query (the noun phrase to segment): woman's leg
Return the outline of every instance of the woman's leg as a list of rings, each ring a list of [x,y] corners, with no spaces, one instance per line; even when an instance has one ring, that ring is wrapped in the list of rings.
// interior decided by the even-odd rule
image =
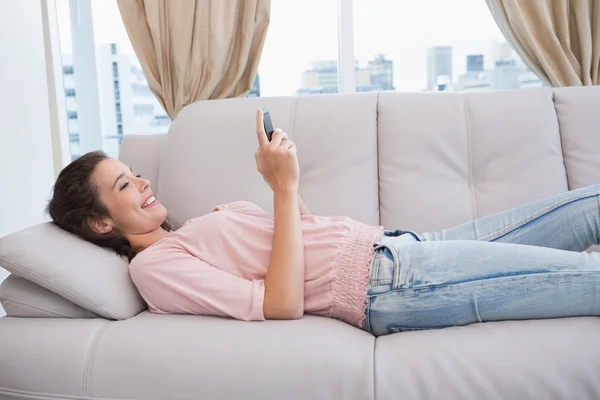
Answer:
[[[405,234],[402,241],[397,238],[386,238],[375,252],[367,301],[367,329],[376,335],[403,331],[446,327],[488,321],[534,319],[594,315],[600,315],[600,254],[559,250],[541,247],[470,240],[426,241],[408,240]]]
[[[435,232],[421,234],[426,241],[455,240],[474,240],[532,245],[572,251],[583,251],[593,245],[600,243],[600,185],[594,185],[552,196],[548,198],[519,207],[464,223],[454,227]]]

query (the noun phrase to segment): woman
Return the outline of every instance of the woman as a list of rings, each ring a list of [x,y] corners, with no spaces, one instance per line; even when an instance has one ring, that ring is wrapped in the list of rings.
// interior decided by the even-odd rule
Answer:
[[[589,246],[600,243],[600,185],[572,191],[437,232],[418,234],[411,231],[384,231],[382,227],[366,225],[343,216],[323,217],[310,215],[297,194],[299,171],[295,144],[279,129],[270,143],[263,129],[262,114],[258,109],[256,123],[259,147],[255,154],[257,168],[273,191],[274,216],[249,202],[236,202],[218,206],[210,213],[188,221],[176,231],[171,231],[165,207],[154,197],[148,181],[132,172],[127,166],[98,152],[89,153],[74,161],[59,174],[48,209],[53,221],[62,228],[129,258],[131,277],[152,312],[227,316],[243,320],[298,319],[306,312],[336,318],[366,330],[378,336],[400,331],[446,327],[486,321],[600,315],[600,255],[584,253]]]

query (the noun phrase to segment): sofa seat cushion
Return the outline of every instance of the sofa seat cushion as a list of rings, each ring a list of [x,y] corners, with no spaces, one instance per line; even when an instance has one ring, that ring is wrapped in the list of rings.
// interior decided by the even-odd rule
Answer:
[[[337,320],[308,315],[299,320],[285,321],[246,322],[223,318],[187,315],[161,315],[144,312],[135,317],[124,321],[93,320],[0,318],[0,398],[3,388],[49,393],[117,399],[242,399],[374,399],[373,352],[375,338],[368,333]],[[36,357],[23,357],[33,353]]]
[[[436,398],[468,400],[491,399],[600,399],[600,380],[598,376],[600,369],[600,317],[579,317],[541,320],[491,322],[434,330],[397,333],[378,338],[375,349],[376,391],[378,399],[393,399],[400,391],[405,399],[431,399]]]

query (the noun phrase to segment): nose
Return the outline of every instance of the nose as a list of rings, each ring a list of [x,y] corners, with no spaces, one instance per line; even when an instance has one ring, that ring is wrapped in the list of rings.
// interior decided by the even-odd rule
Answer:
[[[138,178],[139,182],[139,188],[140,192],[144,192],[150,186],[150,182],[146,179],[142,178]]]

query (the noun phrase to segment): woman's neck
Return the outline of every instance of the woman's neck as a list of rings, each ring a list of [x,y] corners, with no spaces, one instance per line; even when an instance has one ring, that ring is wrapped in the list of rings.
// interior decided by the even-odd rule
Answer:
[[[129,241],[132,248],[136,250],[136,254],[149,247],[158,241],[169,235],[169,232],[160,227],[153,231],[148,233],[136,235],[128,235],[126,236]]]

